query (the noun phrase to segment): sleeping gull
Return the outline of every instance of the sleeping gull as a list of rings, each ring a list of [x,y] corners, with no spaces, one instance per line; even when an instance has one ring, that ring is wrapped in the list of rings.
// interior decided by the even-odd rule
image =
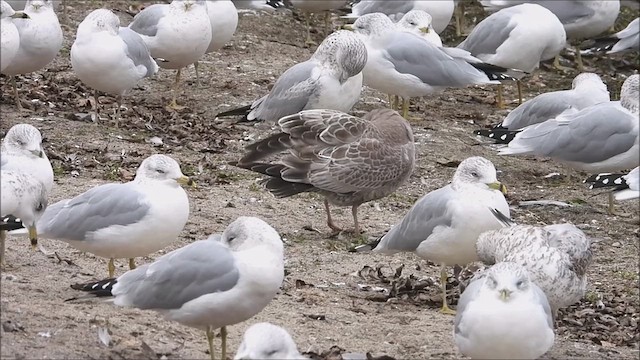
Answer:
[[[627,214],[617,214],[614,210],[614,199],[620,201],[640,198],[640,168],[636,167],[627,174],[602,173],[600,174],[594,175],[585,180],[586,183],[590,183],[589,189],[605,188],[611,190],[609,193],[609,206],[608,210],[610,214],[625,215]]]
[[[197,241],[159,257],[156,261],[127,272],[116,279],[109,279],[84,285],[75,285],[74,288],[91,292],[98,296],[113,296],[114,305],[133,307],[145,310],[154,310],[162,314],[166,319],[206,331],[211,359],[215,358],[213,346],[214,331],[220,328],[222,340],[222,359],[226,359],[227,326],[242,322],[254,316],[270,303],[278,291],[284,278],[283,245],[280,236],[270,225],[260,219],[252,217],[239,217],[226,228],[221,236],[215,234],[206,240]]]
[[[141,79],[154,75],[158,70],[158,66],[150,54],[149,50],[139,34],[126,27],[120,27],[120,20],[114,13],[106,9],[98,9],[91,12],[79,25],[75,39],[70,52],[73,71],[83,83],[94,89],[96,93],[95,98],[96,114],[98,110],[98,99],[97,92],[102,91],[116,96],[116,127],[118,122],[122,98],[124,94],[129,92]]]
[[[443,46],[442,41],[437,32],[433,29],[432,16],[426,12],[421,10],[411,10],[404,15],[396,24],[399,28],[401,30],[413,33],[423,38],[436,46],[441,47]]]
[[[300,10],[306,13],[306,26],[307,34],[305,42],[307,46],[315,45],[315,42],[311,39],[310,28],[311,26],[310,21],[314,13],[325,12],[325,36],[330,32],[329,25],[331,15],[329,11],[339,9],[348,4],[348,0],[289,0],[292,7]]]
[[[181,69],[199,60],[205,53],[211,41],[212,36],[211,25],[207,11],[205,0],[174,0],[169,4],[154,4],[145,8],[135,16],[128,28],[140,34],[154,58],[161,58],[167,61],[157,64],[163,69],[177,69],[175,81],[172,89],[173,95],[169,107],[176,110],[184,108],[177,104],[177,94],[179,89]]]
[[[502,122],[489,130],[477,130],[473,133],[494,139],[497,143],[508,144],[517,133],[516,131],[531,125],[538,124],[561,115],[571,114],[595,104],[610,101],[609,91],[598,75],[593,73],[582,73],[575,77],[572,83],[572,89],[556,91],[541,94],[525,102],[510,112]]]
[[[362,87],[362,76],[361,72],[367,62],[367,52],[364,44],[356,35],[349,31],[343,30],[332,33],[322,42],[309,60],[295,65],[285,71],[278,79],[269,93],[248,106],[220,113],[215,117],[221,117],[235,115],[243,115],[243,120],[258,120],[272,122],[277,122],[280,118],[291,115],[303,110],[316,109],[328,109],[348,112],[359,100]]]
[[[61,49],[63,40],[63,32],[50,0],[28,0],[24,12],[30,18],[24,19],[16,19],[13,21],[17,28],[20,35],[20,45],[17,53],[9,64],[2,71],[2,73],[11,77],[13,85],[16,104],[19,110],[23,108],[19,96],[15,76],[29,73],[40,70],[52,61]]]
[[[0,157],[0,166],[1,170],[19,171],[32,176],[43,184],[47,193],[51,192],[54,182],[54,175],[52,166],[42,146],[42,136],[39,130],[31,125],[27,124],[17,124],[10,128],[2,142]]]
[[[622,30],[614,34],[597,39],[594,48],[598,51],[607,51],[607,54],[618,53],[627,50],[640,51],[640,18],[636,18],[628,24],[628,26]]]
[[[479,275],[475,276],[460,297],[455,321],[454,336],[455,343],[462,354],[473,359],[537,359],[551,348],[555,340],[553,321],[548,301],[545,295],[530,277],[526,269],[516,263],[508,262],[499,262]]]
[[[499,80],[510,78],[504,74],[487,69],[480,64],[470,63],[463,59],[451,56],[441,48],[413,34],[402,31],[385,15],[380,13],[374,13],[361,16],[352,26],[354,32],[361,37],[366,46],[368,54],[368,60],[363,70],[364,84],[388,94],[397,95],[403,99],[402,113],[403,117],[407,117],[410,97],[424,96],[447,87],[460,87],[475,84],[486,84],[499,83]]]
[[[238,14],[235,4],[230,0],[208,0],[206,3],[207,12],[210,22],[212,35],[206,53],[210,53],[221,49],[225,44],[231,40],[236,30],[238,23]],[[199,64],[197,60],[194,64],[197,82],[200,83],[199,78]]]
[[[470,157],[461,162],[454,175],[451,184],[431,192],[420,198],[403,218],[399,224],[394,226],[381,239],[374,251],[389,254],[400,252],[414,252],[420,257],[441,264],[441,282],[443,298],[442,313],[453,313],[446,302],[446,265],[465,265],[478,259],[475,248],[475,242],[480,234],[489,230],[500,228],[501,224],[496,219],[488,207],[498,209],[505,214],[509,214],[509,207],[503,195],[506,191],[506,187],[497,180],[495,166],[488,160],[481,157]]]
[[[547,297],[554,316],[558,309],[564,308],[578,302],[584,296],[587,284],[586,275],[587,267],[591,264],[592,254],[590,247],[590,241],[583,232],[572,224],[567,223],[544,226],[517,225],[500,211],[493,209],[496,218],[506,226],[497,230],[487,231],[478,237],[476,246],[479,259],[487,264],[493,264],[505,261],[519,264],[527,270],[532,280],[543,290]]]
[[[266,322],[261,322],[253,325],[246,330],[241,343],[234,357],[234,360],[284,360],[305,359],[307,358],[299,353],[297,347],[290,334],[282,327]]]
[[[490,64],[501,67],[520,70],[526,72],[531,72],[539,66],[540,61],[552,59],[564,48],[566,41],[566,35],[563,25],[554,14],[542,6],[534,4],[522,4],[501,10],[489,16],[476,25],[469,35],[458,47],[468,51],[474,56]],[[504,106],[502,95],[502,87],[499,85],[497,106],[501,108]],[[521,84],[517,81],[520,102],[522,103]]]
[[[20,36],[16,26],[13,22],[13,18],[29,18],[24,12],[15,12],[8,3],[3,0],[0,4],[0,42],[1,46],[0,50],[0,72],[2,72],[11,62],[17,53],[19,48]]]
[[[411,125],[394,111],[387,109],[376,109],[361,118],[333,110],[309,110],[279,119],[280,132],[248,146],[248,152],[234,165],[270,176],[263,182],[267,189],[278,197],[287,197],[303,192],[318,192],[326,198],[324,202],[328,227],[337,232],[343,230],[334,224],[330,213],[329,204],[352,207],[355,234],[361,233],[356,211],[361,204],[388,196],[409,179],[414,168],[415,158],[415,149]],[[277,163],[264,162],[271,155],[280,156]]]
[[[177,162],[166,155],[152,155],[144,160],[138,168],[134,180],[127,183],[113,183],[97,186],[71,199],[65,199],[49,206],[37,224],[40,233],[40,237],[64,241],[77,249],[110,259],[108,265],[109,276],[112,277],[115,270],[114,258],[129,258],[129,268],[135,268],[134,257],[144,256],[164,248],[176,239],[184,227],[189,215],[189,204],[187,196],[180,184],[192,184],[191,180],[183,175]]]
[[[47,206],[47,193],[43,184],[34,177],[23,172],[6,170],[1,170],[0,180],[1,184],[0,216],[4,218],[10,215],[14,216],[18,222],[20,222],[27,227],[30,240],[33,247],[37,246],[38,235],[36,223],[43,213]],[[0,229],[0,264],[4,265],[4,256],[6,231]]]
[[[554,0],[539,0],[537,1],[525,1],[529,3],[537,4],[546,8],[556,15],[559,20],[563,25],[566,33],[566,37],[568,41],[589,39],[601,34],[611,28],[614,24],[620,11],[620,0],[564,0],[560,1]],[[489,11],[520,4],[526,2],[521,0],[512,1],[494,0],[481,0],[481,2]],[[580,50],[578,45],[576,45],[576,55],[577,71],[584,71]],[[559,56],[556,56],[554,64],[557,68],[562,69],[559,63]]]
[[[636,74],[626,79],[621,90],[621,100],[600,103],[569,114],[563,114],[539,124],[530,126],[518,133],[508,146],[499,150],[499,155],[531,155],[546,156],[563,163],[572,168],[592,173],[609,172],[634,168],[640,164],[638,103],[640,102],[638,90],[638,82],[640,75]]]
[[[369,0],[362,0],[353,5],[351,14],[344,17],[349,18],[358,18],[364,15],[374,13],[382,13],[397,20],[405,14],[412,10],[422,10],[430,14],[433,18],[433,27],[437,33],[441,33],[449,23],[453,14],[455,5],[453,0],[430,1],[416,0],[395,0],[391,1]]]

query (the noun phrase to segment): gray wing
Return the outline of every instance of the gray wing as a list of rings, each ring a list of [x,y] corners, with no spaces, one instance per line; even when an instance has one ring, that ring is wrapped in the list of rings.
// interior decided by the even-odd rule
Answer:
[[[132,306],[142,309],[178,309],[186,303],[199,297],[207,294],[226,291],[234,287],[238,282],[240,274],[231,251],[221,242],[212,239],[197,241],[167,254],[150,264],[146,264],[119,277],[113,291],[116,305]]]
[[[563,25],[571,24],[583,19],[591,17],[596,13],[591,7],[587,6],[583,0],[564,1],[550,0],[546,1],[535,1],[532,3],[536,3],[546,8],[556,15]]]
[[[547,319],[547,323],[552,330],[554,327],[554,320],[553,316],[548,299],[545,293],[531,280],[530,285],[537,301],[542,307],[545,313]],[[459,310],[459,304],[458,307]]]
[[[626,28],[615,34],[616,37],[620,39],[613,47],[608,53],[613,53],[621,51],[628,49],[634,49],[639,52],[640,48],[640,18],[635,18]]]
[[[521,132],[510,142],[508,147],[500,150],[500,155],[524,153],[546,156],[562,161],[588,163],[593,163],[606,160],[614,156],[625,152],[632,148],[638,136],[637,128],[634,133],[634,123],[638,119],[625,110],[616,101],[598,104],[584,109],[578,112],[563,117],[563,121],[549,120],[537,125],[527,128]]]
[[[554,118],[566,111],[574,107],[573,97],[569,91],[558,91],[539,95],[515,108],[502,122],[502,126],[512,130],[519,130],[531,125],[538,124],[550,119]]]
[[[317,83],[311,78],[313,70],[317,64],[313,61],[309,60],[304,62],[297,64],[288,69],[279,77],[274,86],[268,95],[255,103],[254,108],[248,116],[248,120],[253,120],[255,119],[274,122],[285,116],[296,113],[305,109],[310,98],[317,90]]]
[[[367,14],[379,12],[388,15],[393,15],[399,13],[405,13],[409,11],[413,8],[413,1],[398,0],[388,1],[381,1],[363,0],[353,5],[352,12],[353,14],[357,14],[359,16]]]
[[[509,9],[507,9],[491,15],[483,20],[473,29],[469,35],[458,47],[468,51],[474,56],[479,57],[483,55],[491,55],[495,54],[497,50],[508,38],[510,34],[517,25],[517,23],[511,20],[511,15],[515,12]]]
[[[386,59],[391,62],[397,71],[401,73],[414,75],[427,84],[434,87],[455,87],[464,86],[478,82],[490,82],[486,75],[463,60],[451,57],[438,47],[413,34],[404,32],[397,32],[389,36],[386,48]]]
[[[80,241],[85,240],[93,232],[114,225],[129,225],[137,222],[148,214],[150,207],[146,202],[144,196],[128,183],[126,184],[106,184],[91,189],[75,198],[61,201],[47,207],[37,224],[38,231],[43,238]]]
[[[461,295],[458,301],[456,309],[456,315],[454,321],[454,331],[456,335],[462,336],[466,336],[466,334],[461,334],[459,326],[467,306],[476,297],[480,290],[483,282],[482,279],[484,277],[484,273],[474,276],[469,284]],[[548,302],[547,305],[548,308]]]
[[[452,215],[448,210],[448,202],[457,195],[450,185],[444,187],[431,192],[419,199],[404,217],[399,224],[393,227],[387,234],[383,236],[380,242],[374,251],[386,253],[391,253],[401,251],[415,251],[421,243],[431,235],[436,228],[442,226],[447,227],[452,224]]]
[[[147,70],[146,76],[148,77],[154,75],[157,70],[157,65],[151,56],[148,47],[138,33],[127,27],[120,27],[119,32],[120,38],[124,41],[126,46],[125,51],[126,55],[133,61],[135,66],[143,65]]]
[[[157,32],[157,26],[160,19],[166,15],[169,5],[165,4],[154,4],[145,8],[135,16],[132,22],[130,23],[129,28],[140,34],[148,36],[155,36]]]

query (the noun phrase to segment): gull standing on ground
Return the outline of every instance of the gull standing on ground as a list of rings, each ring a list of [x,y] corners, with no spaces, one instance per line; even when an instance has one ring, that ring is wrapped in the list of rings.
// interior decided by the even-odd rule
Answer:
[[[359,101],[362,88],[362,71],[367,61],[367,53],[365,45],[356,35],[349,31],[341,30],[331,34],[322,42],[309,60],[295,65],[285,71],[278,79],[269,93],[247,106],[220,113],[215,117],[222,117],[234,115],[243,115],[243,120],[251,121],[256,120],[271,122],[276,122],[283,117],[297,113],[303,110],[318,109],[327,109],[348,112]]]
[[[310,35],[311,19],[314,13],[318,13],[325,12],[325,36],[330,33],[329,24],[331,17],[330,11],[333,10],[339,9],[345,6],[349,2],[346,0],[289,0],[293,7],[306,13],[306,26],[307,34],[305,42],[305,45],[310,46],[315,44]]]
[[[556,15],[563,25],[566,32],[566,37],[568,41],[589,39],[601,34],[611,28],[614,24],[620,11],[620,0],[539,0],[537,1],[525,1],[529,3],[537,4],[546,8]],[[513,1],[491,0],[481,0],[482,5],[490,11],[520,4],[526,2],[519,0]],[[584,71],[579,45],[575,45],[577,70],[581,72]],[[559,69],[562,69],[559,63],[559,55],[555,56],[554,66]]]
[[[291,360],[308,359],[299,353],[296,345],[290,334],[282,327],[266,322],[251,325],[245,332],[241,343],[234,357],[234,360]]]
[[[344,17],[349,18],[358,18],[364,15],[374,13],[382,13],[396,20],[400,18],[411,10],[422,10],[430,14],[433,18],[433,27],[437,33],[441,33],[449,23],[453,14],[455,5],[453,0],[440,0],[434,1],[412,0],[389,0],[385,1],[375,0],[362,0],[353,5],[351,14]]]
[[[499,209],[502,213],[509,214],[509,207],[503,195],[507,188],[497,180],[495,166],[488,160],[481,157],[470,157],[461,162],[454,175],[451,184],[431,192],[420,198],[398,224],[394,226],[380,240],[378,246],[372,251],[388,254],[399,252],[413,252],[420,257],[441,264],[441,283],[443,299],[442,313],[455,313],[448,306],[446,298],[447,265],[464,265],[478,260],[475,245],[478,236],[485,231],[500,228],[501,225],[489,209]]]
[[[144,160],[139,167],[133,180],[127,183],[113,183],[97,186],[71,199],[62,200],[49,206],[37,224],[41,238],[61,240],[82,251],[89,252],[101,257],[109,258],[108,269],[111,278],[115,270],[114,258],[129,258],[129,269],[135,268],[134,258],[147,255],[164,248],[176,239],[186,224],[189,214],[189,202],[186,194],[179,184],[189,185],[193,182],[181,172],[179,165],[174,159],[164,155],[152,155]]]
[[[213,343],[215,330],[220,328],[222,341],[222,359],[226,359],[227,326],[242,322],[256,315],[271,302],[279,290],[284,278],[283,243],[276,230],[262,220],[254,217],[239,217],[227,227],[221,235],[212,235],[209,239],[197,241],[162,256],[152,263],[143,265],[137,269],[129,271],[116,279],[109,279],[84,285],[73,286],[77,289],[91,292],[98,296],[113,296],[114,305],[133,307],[145,310],[154,310],[162,314],[166,319],[206,331],[211,359],[215,358]]]
[[[324,203],[327,216],[327,225],[335,232],[343,231],[332,220],[329,204],[352,207],[355,235],[361,234],[356,211],[361,204],[388,196],[408,180],[415,166],[415,148],[412,130],[408,122],[392,109],[376,109],[361,118],[333,110],[308,110],[279,119],[280,132],[248,146],[246,154],[233,165],[270,176],[264,183],[265,187],[277,197],[287,197],[303,192],[318,192],[325,197]],[[280,156],[277,163],[264,162],[271,155]]]
[[[626,175],[622,174],[604,173],[592,176],[585,180],[585,183],[591,183],[589,189],[606,188],[611,190],[609,193],[609,206],[608,210],[611,215],[627,215],[625,214],[616,214],[613,199],[620,201],[640,198],[640,168],[636,167]]]
[[[461,295],[455,320],[454,339],[459,350],[463,355],[476,359],[536,359],[543,355],[552,347],[555,338],[553,320],[549,304],[545,295],[530,277],[526,269],[516,263],[508,262],[499,262],[475,277]]]
[[[135,16],[128,28],[140,34],[154,58],[161,58],[167,61],[157,64],[163,69],[177,69],[175,81],[172,89],[173,95],[169,107],[176,110],[184,108],[176,103],[179,89],[181,69],[199,60],[206,52],[212,37],[211,23],[208,14],[205,0],[174,0],[169,4],[154,4],[145,8]]]
[[[636,74],[626,79],[621,90],[621,100],[600,103],[570,114],[563,114],[539,124],[530,126],[518,133],[508,146],[499,150],[499,155],[529,155],[546,156],[563,163],[572,168],[592,173],[611,172],[637,167],[640,163],[639,130],[640,123],[638,114],[639,100],[638,84],[640,75]]]
[[[225,44],[231,40],[237,28],[238,20],[238,12],[234,3],[230,0],[206,0],[207,14],[208,14],[211,26],[212,37],[208,47],[205,53],[210,53],[221,49]],[[200,84],[199,75],[199,64],[197,60],[194,64],[196,75],[197,83]]]
[[[565,45],[566,41],[566,32],[560,20],[549,10],[539,5],[533,4],[522,4],[501,10],[489,16],[476,25],[469,35],[458,47],[468,51],[474,56],[490,64],[511,69],[517,69],[529,73],[538,68],[540,61],[551,59],[558,55]],[[501,109],[504,105],[502,95],[502,88],[501,84],[498,88],[498,97],[497,104]],[[520,104],[522,101],[521,81],[517,81]]]
[[[43,184],[47,194],[50,194],[54,183],[54,175],[52,166],[42,146],[42,136],[39,130],[31,125],[27,124],[17,124],[10,128],[2,142],[0,156],[0,167],[2,170],[17,171],[22,172],[28,175],[32,176]]]
[[[11,62],[17,53],[19,48],[20,40],[20,36],[16,26],[13,22],[13,18],[29,18],[23,11],[18,12],[14,11],[6,1],[1,1],[0,6],[0,42],[1,46],[0,51],[0,72],[2,72]]]
[[[95,97],[96,115],[98,111],[98,91],[102,91],[116,96],[116,127],[118,123],[122,96],[131,90],[141,79],[154,75],[158,70],[158,66],[150,54],[149,50],[139,34],[126,27],[120,27],[120,20],[114,13],[106,9],[97,9],[92,12],[82,21],[78,27],[76,38],[71,48],[70,56],[73,70],[81,81],[95,90]]]
[[[423,96],[448,87],[460,87],[475,84],[492,84],[509,77],[499,72],[495,72],[491,69],[484,71],[481,64],[469,63],[464,59],[451,57],[444,50],[413,34],[402,31],[385,15],[381,13],[374,13],[361,16],[352,26],[354,32],[360,36],[367,48],[368,58],[366,65],[363,70],[364,84],[388,94],[397,95],[403,99],[402,113],[403,117],[407,117],[409,105],[409,98]]]
[[[16,19],[13,21],[17,28],[20,36],[20,45],[17,53],[9,65],[2,70],[2,73],[11,77],[14,90],[14,95],[17,107],[21,110],[22,106],[18,92],[15,76],[17,75],[30,73],[41,69],[50,63],[56,56],[62,47],[63,37],[63,33],[61,27],[50,0],[28,0],[26,4],[24,12],[30,18],[24,19]]]
[[[541,94],[525,102],[510,112],[501,123],[488,130],[475,130],[475,134],[488,137],[501,144],[508,144],[517,133],[516,131],[532,125],[538,124],[561,115],[572,114],[593,105],[610,101],[610,95],[606,85],[596,73],[581,73],[572,80],[572,89],[568,90],[555,91]]]
[[[527,270],[533,282],[537,284],[545,293],[554,316],[558,309],[567,307],[581,300],[586,291],[587,285],[586,273],[592,259],[592,252],[590,248],[590,241],[582,231],[573,225],[568,223],[543,226],[517,225],[500,211],[491,209],[495,216],[506,227],[496,230],[488,231],[479,236],[476,243],[477,253],[480,260],[487,264],[493,264],[505,261],[519,264]]]
[[[607,54],[618,53],[627,50],[640,51],[640,18],[636,18],[628,24],[626,28],[612,35],[596,39],[596,43],[593,47],[597,51],[607,51]]]
[[[19,171],[3,170],[0,171],[1,190],[0,193],[0,217],[4,218],[10,215],[14,216],[20,222],[27,227],[30,240],[33,247],[37,246],[38,235],[36,223],[43,213],[47,206],[47,192],[43,184],[33,176]],[[4,265],[5,261],[4,255],[5,247],[6,231],[0,229],[0,265]]]

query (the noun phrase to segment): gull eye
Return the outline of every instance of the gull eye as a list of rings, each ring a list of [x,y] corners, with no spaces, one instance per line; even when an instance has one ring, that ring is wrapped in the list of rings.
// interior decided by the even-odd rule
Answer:
[[[412,26],[417,26],[417,23],[416,23],[412,21],[408,23]]]
[[[44,204],[42,203],[38,203],[35,209],[38,212],[42,211],[44,208]]]
[[[157,172],[160,174],[165,174],[165,171],[162,169],[156,169],[156,173]]]
[[[473,171],[472,173],[471,171],[471,175],[476,178],[479,178],[479,174],[477,172]]]
[[[517,287],[520,288],[524,285],[524,281],[523,280],[519,280],[516,284]]]

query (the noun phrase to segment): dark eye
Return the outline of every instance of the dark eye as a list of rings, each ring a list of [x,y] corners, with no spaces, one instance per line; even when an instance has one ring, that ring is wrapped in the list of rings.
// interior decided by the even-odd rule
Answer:
[[[416,26],[418,24],[412,21],[408,23],[412,26]]]
[[[474,172],[471,173],[472,176],[478,178],[479,176],[479,174],[478,173],[474,171]]]
[[[519,288],[523,286],[524,285],[524,281],[523,280],[519,280],[516,284],[517,287]]]
[[[156,169],[156,171],[160,174],[165,174],[165,171],[161,169]]]
[[[44,204],[42,203],[38,203],[38,204],[35,209],[38,212],[42,211],[44,208]]]
[[[277,350],[273,349],[275,350],[272,350],[265,352],[266,355],[270,357],[271,356],[275,355],[277,352]]]

